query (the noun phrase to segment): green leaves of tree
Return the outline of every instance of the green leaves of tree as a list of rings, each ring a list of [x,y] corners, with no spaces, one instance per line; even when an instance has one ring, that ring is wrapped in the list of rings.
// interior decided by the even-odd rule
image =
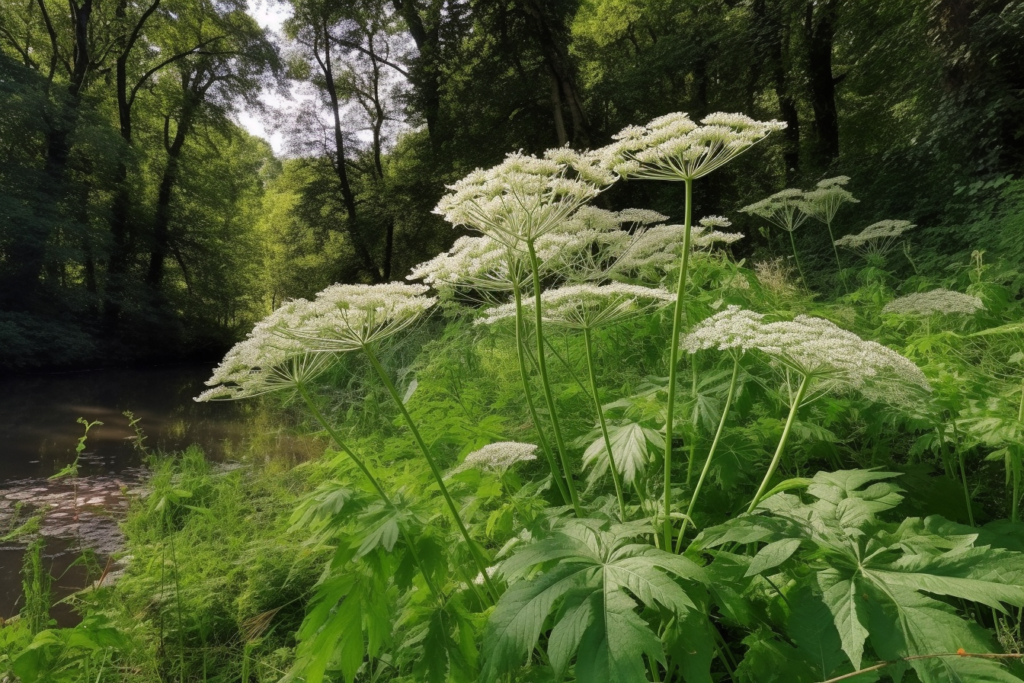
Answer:
[[[546,652],[557,679],[563,676],[575,656],[577,680],[624,683],[647,681],[644,657],[650,663],[666,663],[662,642],[638,608],[643,607],[651,614],[668,613],[681,618],[696,612],[695,604],[678,580],[691,589],[708,581],[702,569],[691,560],[633,541],[639,530],[628,525],[607,526],[590,519],[568,522],[549,537],[529,545],[501,565],[498,573],[512,583],[493,611],[484,633],[482,681],[489,682],[517,667],[528,658],[550,623]]]

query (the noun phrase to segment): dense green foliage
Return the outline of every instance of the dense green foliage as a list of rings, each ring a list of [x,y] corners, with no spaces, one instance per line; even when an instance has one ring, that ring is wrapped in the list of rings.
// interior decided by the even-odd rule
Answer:
[[[622,126],[679,109],[698,117],[719,109],[786,121],[790,127],[746,168],[729,169],[709,182],[696,201],[699,213],[731,213],[738,199],[831,173],[852,175],[875,200],[863,220],[899,215],[924,227],[922,242],[942,258],[983,247],[1009,259],[1020,255],[1021,164],[1024,160],[1021,4],[1011,0],[916,0],[887,2],[775,0],[560,0],[556,2],[471,0],[291,0],[283,37],[259,29],[240,4],[158,0],[4,2],[0,14],[0,365],[23,368],[220,349],[284,298],[309,294],[335,281],[386,282],[452,242],[453,233],[430,212],[448,182],[517,148],[534,152],[567,142],[577,148],[599,145]],[[290,157],[277,161],[263,142],[245,134],[231,118],[242,109],[259,114],[261,96],[291,83],[310,95],[276,117]],[[651,185],[628,184],[608,195],[609,206],[643,205],[675,216],[681,209],[679,194]],[[828,244],[817,235],[802,234],[810,271],[828,255]],[[748,223],[747,253],[777,246]]]
[[[259,56],[235,90],[178,112],[221,123],[176,156],[165,125],[163,166],[127,166],[107,190],[65,168],[60,202],[33,199],[21,171],[0,177],[21,193],[9,206],[34,212],[0,265],[18,283],[33,255],[34,292],[4,329],[35,354],[31,334],[50,336],[68,324],[41,317],[35,301],[70,301],[85,289],[81,312],[115,328],[78,328],[81,349],[115,329],[126,341],[174,318],[196,339],[277,309],[227,354],[200,400],[255,398],[326,440],[325,456],[290,469],[272,460],[256,425],[252,454],[239,469],[216,470],[195,450],[156,459],[149,494],[136,500],[126,522],[128,570],[115,584],[76,595],[84,621],[73,629],[45,628],[46,578],[32,552],[26,565],[26,610],[0,633],[0,662],[23,681],[357,681],[646,683],[894,681],[1024,681],[1024,323],[1021,230],[1023,216],[1020,3],[703,1],[455,2],[294,0],[287,23],[287,74],[316,93],[285,126],[296,156],[281,162],[226,123],[225,111],[276,67],[276,53],[240,14],[204,8],[266,49],[223,53],[203,45],[162,67],[237,70],[235,58]],[[122,253],[106,213],[72,212],[74,192],[108,199],[116,217],[117,189],[138,181],[137,211],[153,213],[147,238]],[[13,101],[75,114],[73,130],[103,136],[102,106],[89,110],[39,81],[27,49],[17,77],[29,84]],[[452,226],[481,233],[429,273],[439,304],[422,287],[392,283],[451,243]],[[86,226],[115,237],[89,267]],[[694,113],[660,118],[589,155],[622,127],[681,109]],[[79,226],[78,250],[58,250],[56,223]],[[38,146],[17,163],[48,173],[50,147]],[[171,248],[187,233],[201,277]],[[543,160],[517,155],[494,167],[507,150],[555,147]],[[107,147],[86,136],[69,148],[84,157]],[[626,207],[657,209],[683,225],[638,212],[612,213]],[[39,139],[67,142],[59,125]],[[767,123],[715,112],[741,110]],[[843,198],[827,211],[822,196]]]

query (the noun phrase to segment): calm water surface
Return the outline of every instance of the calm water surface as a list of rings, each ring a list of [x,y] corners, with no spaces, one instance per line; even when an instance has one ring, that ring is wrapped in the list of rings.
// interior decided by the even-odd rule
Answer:
[[[212,460],[220,460],[245,437],[246,421],[238,403],[195,404],[191,399],[202,390],[211,370],[208,364],[149,368],[115,369],[15,377],[0,382],[0,536],[24,521],[32,511],[47,510],[40,531],[46,539],[45,564],[56,578],[53,589],[57,600],[85,586],[85,569],[73,565],[80,544],[95,548],[102,564],[121,542],[117,521],[145,477],[141,456],[134,446],[134,434],[122,412],[130,410],[140,419],[149,448],[172,451],[198,443]],[[0,542],[0,618],[19,613],[24,542]],[[75,482],[47,479],[74,460],[75,446],[84,429],[77,418],[103,422],[92,429],[79,463],[80,478]],[[53,614],[63,625],[74,620],[71,611],[58,605]]]

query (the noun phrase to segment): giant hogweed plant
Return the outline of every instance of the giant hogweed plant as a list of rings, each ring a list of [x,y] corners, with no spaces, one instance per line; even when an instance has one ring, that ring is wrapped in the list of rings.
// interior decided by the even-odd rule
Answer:
[[[693,183],[741,154],[783,125],[730,114],[714,114],[697,123],[677,113],[622,132],[608,148],[582,153],[560,148],[539,157],[515,154],[454,184],[436,209],[447,221],[476,232],[411,273],[425,284],[334,285],[311,300],[288,301],[227,354],[200,400],[234,400],[280,391],[301,401],[334,443],[336,479],[320,486],[293,515],[293,526],[334,553],[307,607],[290,676],[296,680],[537,681],[760,681],[864,681],[916,675],[920,681],[1018,680],[1013,657],[996,652],[988,628],[1020,629],[1009,608],[1024,606],[1024,557],[1012,551],[1018,528],[961,526],[935,516],[898,522],[901,494],[893,473],[842,469],[843,453],[832,453],[836,471],[807,477],[789,445],[821,441],[846,447],[830,429],[859,411],[879,421],[903,412],[918,422],[936,406],[931,383],[914,361],[821,317],[751,309],[769,300],[799,308],[812,305],[780,272],[757,277],[712,249],[739,240],[722,216],[692,221]],[[414,380],[400,390],[387,352],[437,307],[430,286],[454,315],[467,315],[512,343],[532,444],[500,438],[506,423],[465,402],[472,393],[453,380],[454,412],[424,425]],[[392,402],[409,448],[377,452],[323,404],[321,382],[343,358],[357,359]],[[617,394],[601,381],[616,368],[600,366],[602,334],[639,319],[671,330],[664,346],[667,380],[651,377]],[[587,204],[612,184],[631,179],[682,181],[687,205],[681,226],[640,208],[611,212]],[[821,182],[816,190],[769,200],[790,233],[809,216],[830,226],[839,205],[854,202],[842,177]],[[883,315],[957,316],[976,306],[972,299],[934,293],[892,302]],[[878,266],[910,225],[891,221],[835,244],[861,250]],[[554,368],[563,369],[591,407],[586,417],[567,415]],[[445,449],[444,426],[461,418],[476,423],[457,432],[473,441],[456,463]],[[691,355],[690,423],[678,425],[681,353]],[[679,431],[690,441],[685,479],[673,455]],[[574,440],[566,428],[582,420],[595,426]],[[551,335],[581,352],[559,354]],[[587,488],[577,487],[578,461],[587,472]],[[947,410],[951,426],[978,433]],[[969,501],[963,456],[958,469]],[[846,458],[863,462],[850,446]]]

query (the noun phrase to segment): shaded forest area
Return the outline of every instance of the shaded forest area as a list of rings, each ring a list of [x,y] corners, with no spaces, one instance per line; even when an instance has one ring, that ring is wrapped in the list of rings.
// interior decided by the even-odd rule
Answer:
[[[240,0],[0,0],[0,365],[17,369],[217,355],[283,299],[313,294],[334,281],[377,283],[401,278],[410,267],[450,245],[457,235],[432,210],[448,184],[475,167],[496,164],[510,148],[532,153],[563,144],[580,149],[602,145],[622,127],[677,110],[698,118],[720,109],[788,123],[787,131],[752,153],[752,162],[728,168],[705,184],[695,209],[701,214],[737,212],[725,198],[754,196],[840,174],[852,176],[856,195],[871,198],[852,225],[837,223],[837,237],[879,218],[897,216],[918,223],[919,268],[936,268],[977,247],[1012,266],[1024,257],[1024,2],[991,0],[292,0],[284,37],[262,30]],[[284,159],[235,123],[239,111],[260,112],[267,95],[290,88],[304,96],[275,119],[289,146]],[[608,209],[642,205],[679,217],[683,196],[670,184],[623,183],[601,200]],[[832,255],[829,236],[807,230],[796,235],[811,274]],[[738,254],[748,256],[789,250],[737,216],[748,236]],[[1022,276],[1008,267],[1005,278],[1015,292]]]

